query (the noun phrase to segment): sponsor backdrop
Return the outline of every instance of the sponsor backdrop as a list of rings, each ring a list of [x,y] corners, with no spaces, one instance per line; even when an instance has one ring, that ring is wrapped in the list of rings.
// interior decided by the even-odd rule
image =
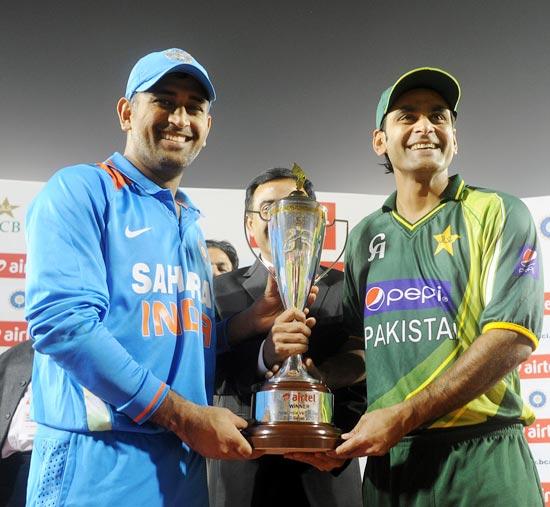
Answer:
[[[26,252],[24,218],[28,205],[44,183],[9,180],[0,180],[0,353],[10,347],[27,339],[26,324],[24,320],[24,294]],[[523,199],[530,210],[536,223],[540,240],[541,251],[530,254],[527,264],[541,262],[532,256],[542,255],[546,265],[544,271],[545,283],[544,322],[538,350],[519,368],[524,399],[532,406],[537,416],[536,423],[525,429],[543,484],[546,504],[550,506],[550,196]],[[254,258],[245,241],[243,227],[243,213],[244,191],[238,190],[192,188],[186,191],[205,216],[202,222],[205,238],[231,241],[238,252],[241,267],[252,263]],[[366,215],[381,205],[386,196],[317,192],[318,200],[327,206],[330,222],[335,218],[348,220],[350,229]],[[346,240],[346,225],[338,222],[327,230],[323,253],[323,263],[329,263],[335,260],[344,247]],[[59,262],[63,262],[63,255],[61,251]],[[341,258],[337,267],[341,267]]]
[[[545,505],[550,505],[550,196],[535,198],[522,199],[529,208],[536,224],[541,247],[541,251],[536,253],[542,254],[544,265],[544,285],[545,289],[544,302],[544,316],[543,327],[538,348],[525,363],[520,366],[520,374],[523,398],[530,404],[537,416],[537,420],[532,425],[525,429],[525,433],[535,459],[543,487],[545,500]]]

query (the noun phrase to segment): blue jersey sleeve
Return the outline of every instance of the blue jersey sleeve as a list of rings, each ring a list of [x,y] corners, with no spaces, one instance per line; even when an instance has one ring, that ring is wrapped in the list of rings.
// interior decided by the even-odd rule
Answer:
[[[145,422],[161,403],[170,388],[137,362],[104,325],[103,321],[109,310],[108,278],[117,275],[106,270],[104,246],[105,221],[110,198],[115,191],[109,178],[94,167],[83,165],[63,170],[56,174],[32,203],[27,218],[27,248],[26,316],[29,323],[29,331],[38,352],[46,354],[80,384],[97,396],[139,423]]]

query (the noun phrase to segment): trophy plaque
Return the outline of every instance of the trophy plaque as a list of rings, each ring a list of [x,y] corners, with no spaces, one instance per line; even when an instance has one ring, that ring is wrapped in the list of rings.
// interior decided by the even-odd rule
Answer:
[[[243,432],[255,450],[260,450],[267,454],[282,454],[290,452],[321,452],[334,449],[340,441],[341,430],[332,424],[333,410],[333,395],[325,384],[310,375],[299,354],[286,359],[277,373],[257,388],[252,396],[251,423]],[[312,285],[321,278],[315,278],[319,266],[327,219],[325,208],[302,192],[305,174],[295,163],[292,171],[297,177],[297,189],[288,196],[273,203],[269,211],[268,231],[275,275],[281,299],[285,308],[304,310]]]

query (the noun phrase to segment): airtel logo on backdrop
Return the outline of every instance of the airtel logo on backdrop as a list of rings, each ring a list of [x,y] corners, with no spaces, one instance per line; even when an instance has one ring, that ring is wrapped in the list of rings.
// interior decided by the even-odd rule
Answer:
[[[27,323],[24,321],[0,321],[0,346],[12,346],[25,341],[28,339],[27,330]]]
[[[545,292],[544,295],[544,314],[546,315],[550,315],[550,292]]]
[[[0,278],[25,278],[26,254],[22,253],[0,253]]]
[[[529,443],[550,443],[550,419],[537,419],[533,424],[529,426],[524,428],[525,437]]]
[[[534,354],[527,360],[519,365],[518,369],[520,378],[523,379],[550,378],[550,354]]]

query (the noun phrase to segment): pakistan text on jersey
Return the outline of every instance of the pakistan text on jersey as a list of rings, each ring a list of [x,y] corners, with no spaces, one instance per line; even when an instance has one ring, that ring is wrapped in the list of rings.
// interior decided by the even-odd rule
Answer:
[[[372,326],[365,326],[365,345],[366,349],[381,346],[387,346],[393,344],[400,344],[408,342],[417,343],[424,340],[431,341],[438,341],[444,339],[455,340],[457,336],[456,326],[455,322],[449,322],[446,316],[438,318],[413,319],[409,320],[405,319],[390,321]]]

